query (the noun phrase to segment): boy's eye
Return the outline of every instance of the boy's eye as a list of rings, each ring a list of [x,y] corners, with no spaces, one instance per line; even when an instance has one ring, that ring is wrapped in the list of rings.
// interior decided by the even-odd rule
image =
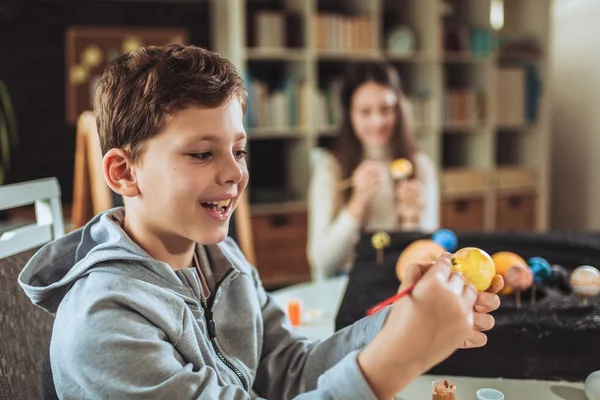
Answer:
[[[235,158],[239,160],[243,159],[248,153],[246,150],[238,150],[240,151],[235,151],[234,154]]]
[[[205,161],[203,160],[207,160],[211,157],[212,153],[210,152],[203,152],[199,153],[190,153],[189,156],[195,159]]]

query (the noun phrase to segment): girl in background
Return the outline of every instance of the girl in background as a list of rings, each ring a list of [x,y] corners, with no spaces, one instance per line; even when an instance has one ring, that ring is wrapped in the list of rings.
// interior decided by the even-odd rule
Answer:
[[[342,123],[334,148],[330,151],[324,151],[313,166],[308,199],[309,226],[307,251],[314,279],[319,280],[347,270],[352,261],[352,251],[363,232],[409,230],[432,231],[438,228],[439,210],[439,193],[436,169],[431,159],[416,148],[409,106],[401,87],[400,78],[395,68],[383,62],[374,61],[357,63],[350,66],[343,79],[341,95]],[[398,157],[407,159],[413,164],[414,172],[408,179],[394,181],[389,174],[389,163]],[[339,181],[351,178],[352,187],[345,190],[340,189]]]

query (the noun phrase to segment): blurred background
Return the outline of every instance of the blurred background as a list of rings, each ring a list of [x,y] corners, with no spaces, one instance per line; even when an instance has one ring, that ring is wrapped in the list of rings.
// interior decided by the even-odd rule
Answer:
[[[256,261],[266,286],[281,286],[311,279],[306,254],[307,230],[307,191],[314,154],[335,140],[339,119],[338,101],[340,74],[350,62],[373,59],[386,59],[398,69],[411,104],[418,146],[434,160],[440,178],[440,227],[456,230],[511,231],[538,231],[557,230],[590,231],[600,229],[600,183],[594,173],[600,169],[597,105],[600,101],[600,58],[594,55],[599,39],[600,2],[593,0],[234,0],[110,1],[0,0],[0,185],[56,176],[61,186],[64,218],[68,229],[79,226],[96,210],[117,201],[95,192],[94,167],[98,160],[88,139],[93,127],[88,120],[95,84],[106,63],[118,55],[144,45],[178,42],[197,45],[222,53],[241,69],[250,95],[246,126],[249,137],[249,164],[252,178],[249,190],[249,219]],[[0,232],[35,219],[33,206],[0,213]]]

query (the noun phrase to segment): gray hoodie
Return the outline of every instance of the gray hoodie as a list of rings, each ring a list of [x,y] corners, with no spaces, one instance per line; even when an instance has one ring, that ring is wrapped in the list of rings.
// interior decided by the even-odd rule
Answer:
[[[83,228],[70,233],[40,249],[28,263],[19,276],[19,283],[33,302],[55,316],[50,350],[51,366],[57,393],[61,399],[242,399],[261,397],[272,399],[368,399],[375,398],[357,364],[357,353],[380,331],[388,310],[359,321],[322,342],[312,342],[292,330],[283,311],[263,288],[257,273],[231,239],[214,246],[196,246],[212,294],[206,302],[198,275],[193,268],[175,271],[167,264],[153,259],[126,235],[122,228],[124,209],[117,208],[98,215]]]

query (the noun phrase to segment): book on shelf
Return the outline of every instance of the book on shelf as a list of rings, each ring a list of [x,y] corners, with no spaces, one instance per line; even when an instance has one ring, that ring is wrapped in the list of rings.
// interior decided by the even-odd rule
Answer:
[[[443,38],[442,43],[444,53],[452,55],[455,54],[469,55],[481,57],[487,57],[492,55],[494,50],[496,41],[492,30],[484,28],[469,27],[465,25],[458,25],[454,26],[444,26],[442,33]]]
[[[431,123],[433,119],[432,97],[428,90],[423,90],[425,91],[418,92],[406,97],[409,105],[409,111],[411,115],[414,125],[423,125]]]
[[[449,123],[466,123],[482,121],[486,119],[486,110],[487,94],[484,92],[479,92],[473,89],[451,89],[444,94],[444,122]]]
[[[316,45],[319,50],[332,50],[339,51],[362,50],[370,50],[374,49],[374,45],[372,36],[373,24],[371,18],[367,16],[350,16],[336,13],[322,12],[317,15],[316,20]]]
[[[320,127],[329,126],[338,126],[341,121],[341,116],[342,112],[340,102],[340,95],[342,84],[341,78],[335,78],[337,79],[330,80],[328,85],[324,88],[320,88],[317,92],[317,98],[314,103],[313,110],[315,117],[316,125]]]
[[[281,11],[277,10],[260,10],[252,13],[252,19],[248,25],[248,30],[247,34],[248,40],[248,44],[249,48],[270,49],[302,48],[303,29],[302,16],[297,12],[290,10]]]
[[[308,118],[306,110],[308,91],[308,86],[305,81],[290,75],[275,85],[254,77],[250,73],[245,73],[245,80],[248,93],[248,104],[244,122],[248,128],[269,128],[285,130],[297,128],[306,127]]]
[[[514,67],[505,67],[499,68],[497,78],[497,119],[499,124],[510,125],[516,125],[535,122],[537,117],[541,92],[541,82],[538,74],[535,68],[518,66]]]

